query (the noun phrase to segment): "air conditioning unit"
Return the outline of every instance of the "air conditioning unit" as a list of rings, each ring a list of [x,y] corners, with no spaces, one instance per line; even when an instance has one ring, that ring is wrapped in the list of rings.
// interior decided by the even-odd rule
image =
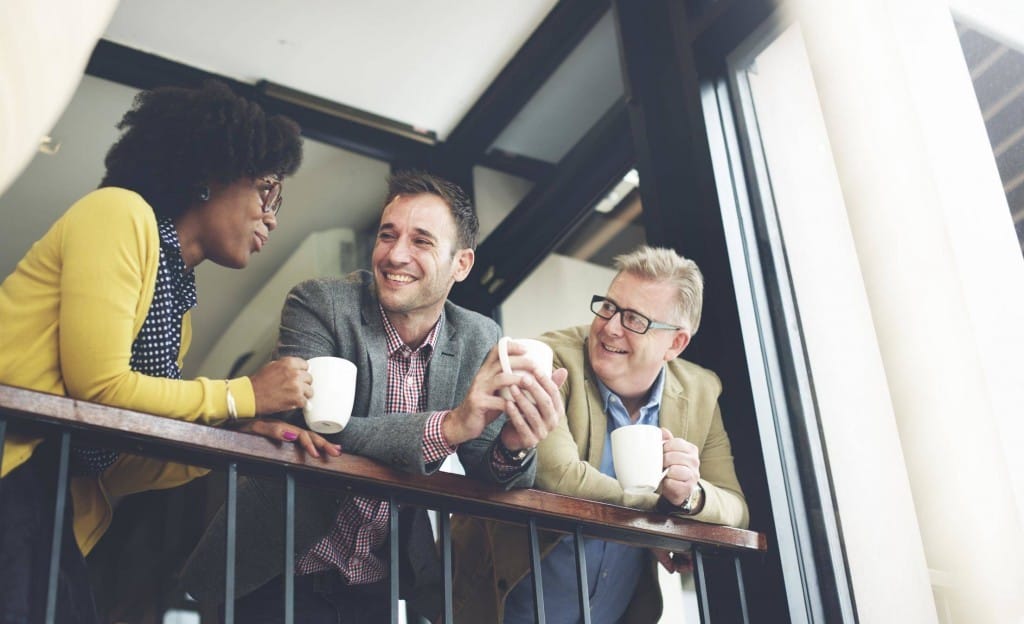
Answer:
[[[220,338],[198,369],[198,375],[213,378],[232,378],[253,373],[269,360],[277,341],[280,311],[288,292],[299,282],[316,277],[335,277],[347,274],[360,267],[355,231],[345,228],[336,228],[309,235],[245,307]]]

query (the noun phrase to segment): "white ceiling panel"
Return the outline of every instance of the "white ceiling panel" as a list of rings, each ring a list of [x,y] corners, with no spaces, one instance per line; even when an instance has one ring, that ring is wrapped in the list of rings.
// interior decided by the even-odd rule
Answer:
[[[557,2],[553,0],[373,0],[297,0],[290,2],[273,0],[122,0],[104,37],[113,41],[248,83],[264,79],[435,132],[442,141]]]

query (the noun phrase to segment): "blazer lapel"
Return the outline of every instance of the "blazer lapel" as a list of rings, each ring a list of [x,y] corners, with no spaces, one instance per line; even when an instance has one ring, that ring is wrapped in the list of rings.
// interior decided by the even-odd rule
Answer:
[[[373,392],[374,387],[386,389],[387,360],[388,356],[386,337],[379,305],[371,290],[367,288],[364,292],[363,304],[361,309],[362,319],[362,341],[359,347],[363,353],[367,366],[361,368],[357,376],[357,405],[361,403],[365,405],[365,410],[353,410],[354,414],[369,416],[385,414],[385,404],[386,392]]]
[[[685,390],[677,378],[666,367],[665,372],[665,383],[659,413],[659,424],[672,432],[679,437],[688,439],[688,427],[690,423],[688,412],[689,402],[685,394]]]
[[[435,349],[430,361],[427,378],[427,408],[433,410],[450,408],[456,404],[455,395],[458,383],[459,365],[461,358],[461,344],[457,338],[457,332],[448,318],[444,318],[441,334],[435,344]]]
[[[596,381],[596,375],[590,365],[586,338],[583,344],[584,371],[586,394],[586,412],[588,420],[588,452],[585,460],[593,466],[601,466],[606,436],[608,427],[607,416],[604,411],[603,402]]]

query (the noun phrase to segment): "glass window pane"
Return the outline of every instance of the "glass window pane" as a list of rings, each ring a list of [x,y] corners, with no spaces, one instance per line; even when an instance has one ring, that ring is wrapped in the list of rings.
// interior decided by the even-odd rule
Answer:
[[[1024,254],[1024,50],[997,40],[967,25],[958,24],[958,33],[974,86],[1007,200],[1013,218],[1017,236]]]

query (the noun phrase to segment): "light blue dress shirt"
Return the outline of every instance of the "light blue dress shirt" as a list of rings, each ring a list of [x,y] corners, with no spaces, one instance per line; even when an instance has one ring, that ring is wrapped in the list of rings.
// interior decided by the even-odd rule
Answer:
[[[645,549],[585,537],[584,541],[592,624],[614,624],[622,617],[634,592],[646,560]],[[564,536],[541,563],[546,621],[552,624],[576,624],[582,620],[579,609],[574,545],[572,536]],[[611,448],[610,434],[617,427],[632,424],[659,425],[659,414],[665,374],[663,368],[655,381],[647,404],[641,407],[638,421],[633,424],[620,398],[597,380],[608,422],[601,462],[599,469],[604,474],[615,477]],[[509,592],[506,602],[504,624],[531,624],[535,621],[532,582],[532,573],[528,575]]]

